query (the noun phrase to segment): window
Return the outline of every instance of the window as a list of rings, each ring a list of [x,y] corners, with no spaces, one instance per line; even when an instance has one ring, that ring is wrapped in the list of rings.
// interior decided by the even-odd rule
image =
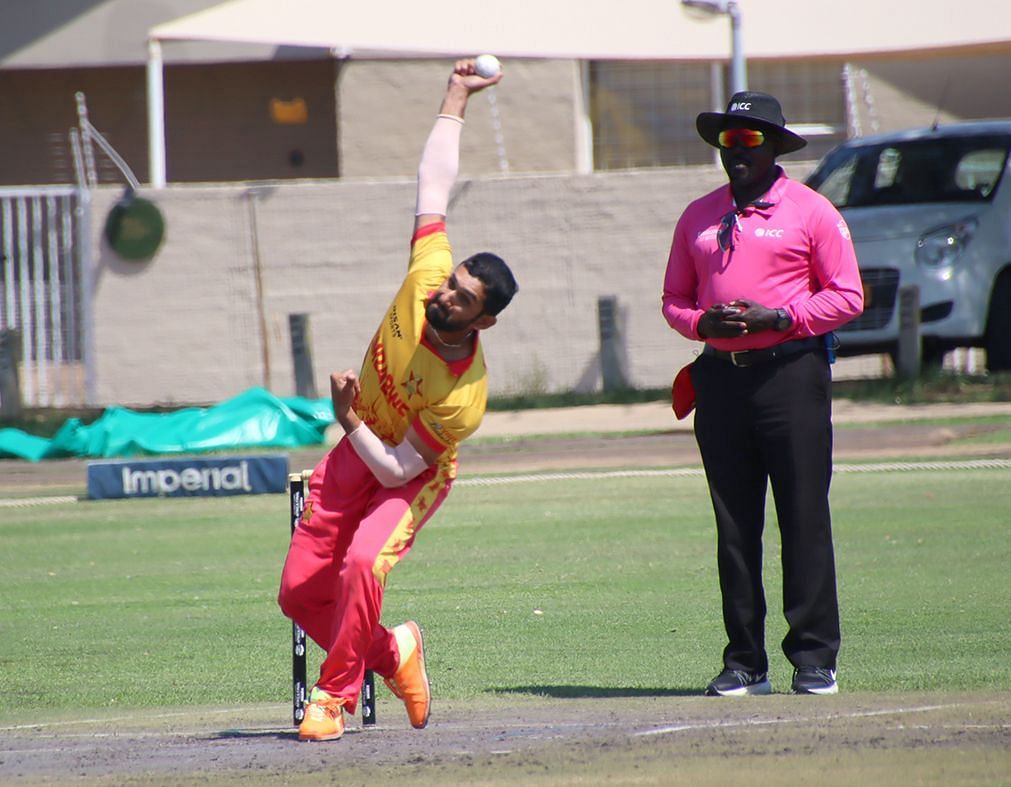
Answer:
[[[842,206],[848,203],[850,190],[856,168],[857,158],[854,154],[839,162],[835,168],[831,170],[817,189],[836,206]]]
[[[750,89],[772,94],[780,100],[789,127],[809,141],[807,146],[786,160],[818,160],[848,137],[845,90],[843,77],[844,61],[812,62],[788,61],[783,62],[761,62],[748,65],[748,81]]]
[[[711,149],[701,142],[695,129],[695,115],[711,107],[709,64],[655,63],[607,61],[590,63],[590,108],[594,132],[593,144],[595,169],[602,170],[709,163],[713,160]]]
[[[713,150],[699,139],[695,126],[696,114],[714,108],[710,63],[617,61],[597,61],[590,63],[590,109],[594,132],[594,163],[597,170],[706,164],[714,161]],[[781,101],[789,126],[809,140],[807,148],[791,157],[798,160],[817,160],[846,137],[846,108],[842,75],[843,62],[803,62],[769,63],[748,63],[749,89],[770,93]],[[730,84],[724,67],[723,84]]]
[[[875,189],[891,188],[895,185],[898,169],[901,159],[901,153],[895,148],[890,147],[882,150],[878,159],[875,175],[874,186]]]
[[[981,196],[986,197],[990,195],[1000,177],[1008,151],[1005,146],[995,148],[986,148],[970,152],[961,158],[956,169],[954,179],[956,186],[960,189],[978,192]]]

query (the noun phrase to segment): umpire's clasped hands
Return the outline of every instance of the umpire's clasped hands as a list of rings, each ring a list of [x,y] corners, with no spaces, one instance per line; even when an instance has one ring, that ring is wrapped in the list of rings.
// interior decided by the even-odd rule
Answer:
[[[736,299],[728,304],[715,304],[708,309],[699,320],[697,328],[701,338],[732,338],[761,332],[772,328],[776,319],[776,311],[756,302],[745,299]]]

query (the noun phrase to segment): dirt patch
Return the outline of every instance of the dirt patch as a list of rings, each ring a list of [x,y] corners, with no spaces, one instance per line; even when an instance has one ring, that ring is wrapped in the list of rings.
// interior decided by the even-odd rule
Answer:
[[[786,695],[738,699],[675,696],[610,696],[566,698],[530,695],[483,698],[475,702],[436,704],[428,729],[413,731],[395,700],[381,697],[379,727],[365,731],[354,725],[339,742],[298,743],[294,729],[281,724],[286,705],[144,713],[90,720],[65,720],[27,729],[0,728],[0,776],[5,783],[44,784],[75,779],[101,784],[231,782],[250,784],[296,783],[315,776],[329,783],[493,784],[728,783],[748,772],[750,783],[798,783],[851,784],[867,781],[869,763],[880,770],[873,782],[947,784],[999,782],[1011,766],[1007,713],[1011,693],[984,695],[909,694],[886,696],[797,697]]]

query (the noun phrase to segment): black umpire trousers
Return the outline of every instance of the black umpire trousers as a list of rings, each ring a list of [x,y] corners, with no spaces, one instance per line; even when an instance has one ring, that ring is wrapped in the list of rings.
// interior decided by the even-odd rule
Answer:
[[[692,366],[691,374],[696,393],[695,433],[704,465],[716,519],[718,568],[728,645],[724,652],[724,667],[762,673],[769,669],[765,641],[766,604],[762,576],[764,520],[767,488],[771,485],[782,542],[783,608],[789,629],[781,647],[793,666],[820,666],[834,669],[840,644],[840,631],[829,501],[832,464],[831,373],[825,351],[813,350],[743,368],[704,353]]]

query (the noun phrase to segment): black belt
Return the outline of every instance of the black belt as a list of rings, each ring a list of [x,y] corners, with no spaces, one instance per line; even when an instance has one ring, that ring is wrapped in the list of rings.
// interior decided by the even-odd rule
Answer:
[[[716,349],[707,344],[702,354],[729,362],[738,367],[747,367],[766,362],[817,349],[824,349],[825,345],[824,337],[810,337],[803,339],[785,342],[765,349],[734,351],[725,351]]]

